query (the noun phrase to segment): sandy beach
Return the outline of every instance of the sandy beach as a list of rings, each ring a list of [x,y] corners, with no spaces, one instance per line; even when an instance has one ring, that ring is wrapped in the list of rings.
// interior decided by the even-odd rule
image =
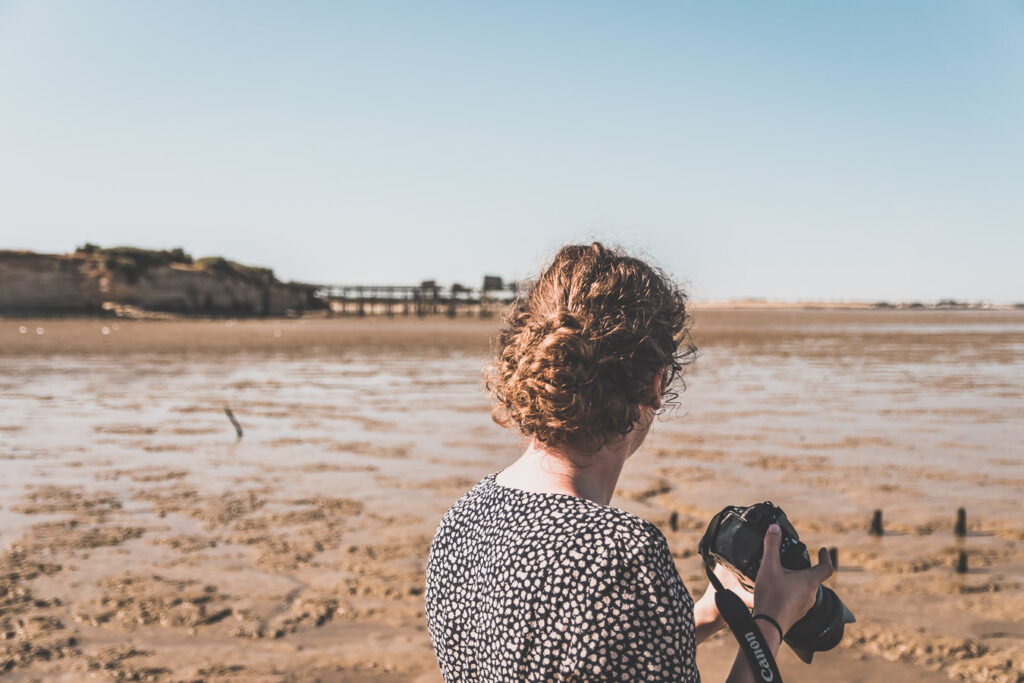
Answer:
[[[423,616],[424,567],[432,535],[445,510],[478,480],[510,463],[522,449],[520,438],[493,425],[479,376],[497,326],[495,320],[379,318],[143,321],[80,318],[0,320],[0,675],[11,681],[149,680],[160,681],[440,681]],[[688,589],[697,596],[707,587],[695,546],[709,518],[725,505],[771,500],[784,508],[810,548],[837,546],[840,570],[830,583],[858,617],[840,647],[804,665],[786,650],[780,660],[787,681],[1024,681],[1024,311],[701,310],[695,314],[701,357],[686,377],[687,388],[626,467],[612,504],[649,519],[664,531]],[[723,680],[734,651],[729,636],[721,633],[698,650],[704,680]],[[886,533],[881,539],[866,533],[873,510],[883,509]],[[967,509],[967,538],[952,534],[956,509]],[[240,440],[223,412],[228,404],[246,432]],[[968,553],[968,573],[953,572],[959,551]]]

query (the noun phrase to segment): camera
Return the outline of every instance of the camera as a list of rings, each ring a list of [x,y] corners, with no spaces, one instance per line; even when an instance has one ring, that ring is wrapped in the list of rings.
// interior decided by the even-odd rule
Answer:
[[[767,501],[746,507],[728,506],[712,519],[697,549],[709,568],[721,563],[733,572],[744,587],[753,593],[754,583],[762,561],[764,537],[769,526],[774,523],[779,525],[781,532],[780,559],[783,567],[792,570],[808,569],[811,565],[807,549],[782,509]],[[855,622],[855,617],[832,590],[824,586],[819,586],[814,606],[784,635],[784,641],[806,663],[811,663],[814,652],[832,649],[842,640],[845,624]]]

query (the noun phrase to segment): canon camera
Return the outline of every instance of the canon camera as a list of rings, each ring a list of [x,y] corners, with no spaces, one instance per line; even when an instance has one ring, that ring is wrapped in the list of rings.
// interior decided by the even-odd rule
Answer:
[[[710,570],[716,564],[723,564],[733,572],[743,586],[752,592],[762,559],[764,538],[768,528],[773,523],[779,524],[781,532],[780,559],[783,567],[792,570],[808,569],[811,565],[806,547],[782,510],[769,501],[747,507],[729,506],[713,517],[697,549]],[[855,617],[832,590],[820,585],[814,605],[784,636],[784,640],[804,662],[810,663],[815,652],[832,649],[842,640],[845,624],[855,622]]]

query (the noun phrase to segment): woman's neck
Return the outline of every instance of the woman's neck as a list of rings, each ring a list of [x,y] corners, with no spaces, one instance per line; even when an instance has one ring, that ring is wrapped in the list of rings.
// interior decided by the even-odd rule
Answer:
[[[582,455],[556,451],[534,441],[519,459],[499,473],[496,482],[502,485],[537,493],[555,493],[575,496],[606,505],[610,503],[624,462],[633,451],[627,438],[608,445],[593,454]]]

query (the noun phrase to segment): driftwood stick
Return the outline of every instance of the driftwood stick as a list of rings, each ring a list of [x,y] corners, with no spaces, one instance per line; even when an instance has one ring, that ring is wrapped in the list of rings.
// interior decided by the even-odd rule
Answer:
[[[238,440],[243,437],[243,431],[242,427],[236,418],[229,406],[225,405],[224,407],[224,411],[226,415],[234,427],[236,431]]]

